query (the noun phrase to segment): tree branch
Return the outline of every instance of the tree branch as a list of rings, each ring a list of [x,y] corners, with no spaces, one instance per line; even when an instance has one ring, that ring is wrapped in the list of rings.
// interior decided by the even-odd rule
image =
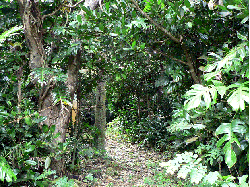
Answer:
[[[154,54],[159,54],[165,57],[168,57],[172,59],[173,60],[185,65],[188,65],[188,63],[179,59],[176,58],[172,56],[168,55],[156,50],[153,50],[153,55]],[[145,51],[149,54],[152,54],[152,53],[151,53],[147,50]]]
[[[145,17],[154,25],[159,29],[165,33],[170,39],[177,43],[181,43],[181,39],[178,39],[175,37],[168,31],[160,25],[157,23],[144,12],[143,11],[136,2],[135,0],[130,0],[135,6],[136,9]]]
[[[59,9],[57,9],[51,13],[49,14],[44,15],[42,16],[42,20],[43,20],[47,17],[52,16],[58,12],[64,5],[62,4],[57,8]]]
[[[145,17],[154,25],[160,30],[166,34],[170,39],[177,43],[181,45],[184,51],[184,53],[187,59],[187,62],[182,61],[178,59],[174,58],[170,56],[167,56],[168,57],[172,58],[172,59],[177,61],[188,66],[190,71],[191,76],[196,84],[199,84],[200,82],[200,81],[195,72],[195,69],[191,59],[188,53],[185,45],[182,41],[182,37],[179,38],[181,39],[178,39],[175,37],[168,31],[163,27],[156,22],[151,18],[144,12],[143,11],[139,6],[135,0],[130,0],[135,6],[136,9]],[[161,53],[161,54],[165,56],[167,55],[165,55]]]
[[[69,5],[63,5],[70,8],[74,8],[83,2],[85,2],[85,0],[82,0],[77,3],[71,6]]]
[[[168,56],[173,60],[179,62],[185,65],[188,65],[187,62],[185,62],[179,59],[175,58],[171,56]]]
[[[80,4],[86,1],[84,0],[82,0],[77,3],[73,5],[68,5],[62,4],[57,8],[59,9],[57,9],[51,13],[46,15],[44,15],[42,16],[42,20],[43,20],[47,17],[52,16],[58,12],[62,7],[74,8]]]

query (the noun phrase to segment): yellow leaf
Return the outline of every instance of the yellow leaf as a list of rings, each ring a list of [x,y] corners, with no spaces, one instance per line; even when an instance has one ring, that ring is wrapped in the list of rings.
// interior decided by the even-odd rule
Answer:
[[[197,137],[193,137],[184,141],[188,144],[193,142],[197,140],[199,138]]]

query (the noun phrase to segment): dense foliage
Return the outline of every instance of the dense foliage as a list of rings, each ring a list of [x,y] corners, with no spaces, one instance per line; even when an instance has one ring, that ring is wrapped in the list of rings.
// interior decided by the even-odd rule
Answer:
[[[46,65],[36,68],[31,67],[30,42],[27,38],[23,18],[18,11],[20,7],[20,1],[0,1],[0,85],[0,178],[4,185],[33,185],[45,186],[52,183],[56,186],[71,186],[75,182],[65,176],[56,180],[56,171],[50,168],[52,158],[64,160],[67,173],[77,174],[81,170],[79,163],[85,159],[102,153],[95,150],[95,137],[99,133],[94,124],[95,115],[94,111],[96,87],[101,78],[106,81],[107,102],[107,122],[115,120],[116,125],[127,135],[129,141],[164,152],[173,153],[171,161],[160,164],[170,173],[178,172],[178,177],[185,179],[189,178],[195,183],[221,186],[238,184],[242,186],[246,185],[249,161],[249,38],[248,1],[242,0],[208,1],[196,0],[166,1],[160,0],[128,1],[118,0],[104,1],[98,5],[100,9],[92,10],[81,1],[37,1],[36,7],[42,14],[41,28],[42,40],[46,57]],[[76,88],[73,95],[78,104],[78,113],[76,121],[67,122],[66,140],[56,145],[54,140],[60,137],[56,124],[51,126],[45,124],[46,116],[41,116],[41,93],[46,90],[47,84],[52,96],[51,106],[59,106],[71,111],[72,96],[66,83],[70,80],[68,65],[76,59],[77,73]],[[93,181],[90,175],[86,175],[86,181]],[[175,152],[183,152],[175,157]]]

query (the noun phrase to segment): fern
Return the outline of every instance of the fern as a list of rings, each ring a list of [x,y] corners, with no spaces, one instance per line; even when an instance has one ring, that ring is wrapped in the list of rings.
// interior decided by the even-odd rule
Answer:
[[[4,41],[5,41],[7,37],[11,37],[10,36],[15,34],[16,32],[21,30],[23,27],[21,26],[16,26],[14,27],[13,27],[10,29],[4,32],[0,35],[0,47],[1,45]]]
[[[10,166],[7,162],[5,158],[0,156],[0,178],[2,181],[6,180],[8,182],[12,182],[12,181],[17,179],[15,174],[13,170],[12,170]]]

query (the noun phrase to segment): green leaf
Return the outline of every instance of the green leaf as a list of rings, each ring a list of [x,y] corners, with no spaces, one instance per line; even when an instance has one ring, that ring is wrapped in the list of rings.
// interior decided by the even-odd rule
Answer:
[[[62,59],[58,57],[54,57],[52,60],[52,62],[53,64],[58,62],[58,61]]]
[[[135,50],[133,48],[123,48],[124,51],[128,51]]]
[[[43,132],[45,133],[49,131],[49,129],[48,125],[45,125],[45,123],[42,127]]]
[[[235,6],[233,5],[228,5],[227,7],[228,9],[232,9],[233,11],[233,9],[237,10],[241,10],[242,8],[236,5]]]
[[[186,110],[190,110],[199,106],[201,101],[201,97],[199,96],[194,96],[196,97],[192,97],[191,99],[186,100],[184,104],[185,106],[185,108]]]
[[[212,87],[205,87],[199,84],[196,84],[191,87],[192,89],[188,91],[185,95],[185,96],[187,99],[184,104],[186,110],[190,110],[199,106],[203,97],[205,104],[205,105],[207,109],[211,106],[211,97],[215,103],[217,96],[216,89]]]
[[[28,148],[24,151],[27,152],[32,152],[35,148],[37,146],[33,145],[28,145]]]
[[[120,75],[116,75],[116,81],[117,81],[121,80],[121,76]]]
[[[31,160],[27,160],[24,162],[30,165],[34,165],[32,166],[37,165],[36,161],[32,160]]]
[[[224,68],[228,69],[233,67],[239,65],[239,62],[243,60],[239,58],[237,58],[237,53],[238,55],[239,51],[245,50],[245,46],[248,46],[248,43],[246,42],[242,42],[244,43],[241,43],[235,47],[230,50],[226,56],[219,61],[215,62],[217,63],[217,71],[218,71],[223,68]],[[219,55],[215,56],[220,59]],[[216,53],[211,53],[214,54]]]
[[[188,28],[192,28],[193,24],[192,22],[190,22],[186,23],[186,24]]]
[[[237,37],[242,40],[247,41],[248,40],[247,36],[244,36],[237,31]]]
[[[50,128],[50,130],[53,134],[55,130],[55,125],[52,125]]]
[[[242,24],[246,23],[249,19],[249,16],[245,17],[241,22],[241,24]]]
[[[105,3],[106,11],[109,11],[110,5],[110,3],[108,2]]]
[[[81,15],[77,15],[77,20],[79,24],[82,24],[82,16]]]
[[[115,37],[119,35],[115,33],[110,33],[109,35]]]
[[[237,132],[237,133],[241,132],[244,133],[247,131],[240,125],[238,124],[242,123],[240,120],[236,119],[229,123],[222,123],[216,130],[215,134],[216,136],[220,134],[225,134],[217,143],[217,147],[220,147],[226,140],[227,142],[223,148],[223,150],[225,154],[225,161],[228,167],[230,168],[235,164],[237,160],[236,155],[232,147],[232,143],[236,142],[236,143],[240,148],[240,143],[237,138],[233,132]]]
[[[249,187],[248,183],[246,182],[248,177],[248,175],[243,175],[242,177],[238,177],[239,181],[240,187]]]
[[[210,72],[216,68],[216,64],[214,63],[212,64],[210,64],[206,65],[204,70],[207,72]]]
[[[218,92],[221,96],[222,99],[225,94],[228,88],[225,86],[217,86],[216,88]]]
[[[216,145],[218,148],[227,140],[229,140],[229,138],[228,134],[226,134],[221,138],[219,139]]]
[[[241,109],[239,110],[241,111],[245,109],[245,102],[249,103],[249,88],[247,87],[243,84],[235,84],[231,85],[227,88],[238,87],[236,90],[232,91],[232,93],[230,97],[228,98],[227,102],[232,106],[233,110],[237,111],[237,110]]]
[[[145,43],[142,43],[140,46],[140,47],[143,51],[145,48]]]
[[[58,138],[61,134],[60,132],[59,132],[55,134],[54,139]]]
[[[3,43],[6,39],[7,38],[11,36],[12,35],[13,35],[18,31],[22,30],[23,26],[17,26],[13,27],[7,31],[3,32],[0,36],[0,47],[2,42]]]
[[[184,3],[184,4],[187,8],[191,7],[191,5],[189,1],[190,0],[185,0]]]
[[[126,75],[125,74],[121,74],[124,80],[125,78],[126,80]]]
[[[232,133],[231,127],[231,123],[222,123],[216,130],[215,135],[217,136],[221,134],[224,134],[225,133],[230,135],[231,137],[231,131]]]
[[[133,49],[136,47],[136,41],[134,41],[131,46]]]
[[[45,161],[45,169],[48,169],[50,165],[51,161],[50,157],[47,157]]]
[[[245,126],[241,125],[238,124],[244,124],[244,123],[237,119],[236,119],[231,122],[232,126],[232,131],[237,133],[244,134],[247,132],[247,128]]]
[[[235,164],[237,159],[236,156],[235,151],[234,153],[232,146],[231,148],[231,143],[229,142],[227,142],[224,147],[223,149],[225,153],[225,161],[228,167],[230,168]]]
[[[28,125],[32,125],[32,121],[30,117],[25,117],[25,123]]]

